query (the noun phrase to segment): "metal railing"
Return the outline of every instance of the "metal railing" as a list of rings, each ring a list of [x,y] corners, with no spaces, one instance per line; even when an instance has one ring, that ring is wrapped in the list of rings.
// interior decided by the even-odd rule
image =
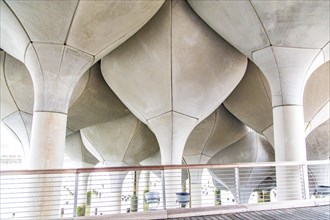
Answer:
[[[240,204],[274,202],[281,200],[316,199],[329,196],[330,192],[329,174],[330,166],[328,159],[327,161],[289,162],[277,163],[273,162],[265,163],[242,163],[222,165],[182,165],[118,167],[46,170],[31,170],[1,171],[0,194],[1,198],[0,205],[0,219],[43,219],[103,215],[118,213],[151,211],[165,209],[203,207]]]

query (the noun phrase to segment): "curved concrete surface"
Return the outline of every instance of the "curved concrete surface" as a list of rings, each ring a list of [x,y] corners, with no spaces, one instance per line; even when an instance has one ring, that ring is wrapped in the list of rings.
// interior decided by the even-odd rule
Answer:
[[[312,71],[329,59],[327,52],[330,36],[330,5],[329,1],[273,1],[269,2],[253,0],[249,1],[196,1],[188,0],[191,6],[217,33],[246,55],[260,68],[267,78],[271,88],[274,124],[274,142],[277,161],[292,161],[297,160],[306,161],[304,126],[304,119],[302,103],[303,97],[303,89]],[[300,152],[293,154],[288,152]]]
[[[184,1],[166,1],[158,13],[135,35],[123,45],[102,59],[101,68],[106,81],[119,97],[138,118],[148,125],[155,134],[160,144],[163,164],[180,163],[184,145],[191,131],[197,123],[205,118],[219,106],[237,84],[243,75],[246,65],[246,59],[204,24]],[[224,61],[219,57],[227,57]],[[154,82],[162,82],[161,85]]]
[[[30,168],[56,168],[61,167],[61,157],[65,144],[65,129],[67,122],[67,112],[74,87],[85,71],[104,55],[118,46],[133,34],[154,15],[164,1],[133,1],[129,2],[105,1],[92,3],[87,1],[72,1],[68,2],[60,1],[3,1],[1,3],[1,14],[6,16],[1,21],[1,47],[11,54],[25,63],[31,75],[34,87],[34,112],[31,142]],[[52,155],[53,163],[33,157],[40,155],[47,157],[46,153]],[[41,164],[47,165],[55,167],[42,167]],[[48,146],[47,152],[43,146]],[[40,161],[40,166],[35,162]]]
[[[91,126],[99,123],[117,119],[123,117],[127,116],[130,112],[117,97],[108,86],[102,77],[99,63],[96,63],[82,76],[74,88],[72,96],[70,100],[68,116],[68,130],[76,131],[82,128]],[[33,83],[27,69],[23,63],[6,53],[4,55],[3,69],[4,73],[3,85],[7,85],[9,91],[5,92],[10,94],[14,102],[19,110],[33,115]],[[7,107],[4,95],[1,99],[1,101]],[[7,116],[6,110],[1,113]]]
[[[274,161],[274,152],[272,147],[268,141],[260,135],[252,131],[244,137],[238,141],[219,152],[212,157],[208,163],[211,164],[224,164],[233,163],[256,162],[267,162]],[[275,171],[271,168],[245,168],[241,170],[240,175],[241,193],[242,191],[241,198],[242,203],[247,203],[249,199],[250,195],[254,190],[264,180],[265,176],[268,176]],[[211,174],[216,181],[220,182],[235,195],[235,175],[227,176],[226,172],[219,169],[209,169]]]
[[[158,150],[158,143],[153,133],[141,122],[133,115],[129,115],[123,118],[113,121],[92,126],[81,130],[81,133],[83,137],[83,141],[88,150],[100,161],[107,165],[117,166],[120,165],[136,165],[154,153]]]
[[[246,126],[234,116],[222,105],[217,109],[217,110],[197,125],[191,133],[186,143],[184,151],[183,156],[188,164],[204,164],[208,162],[208,160],[218,152],[229,146],[239,140],[243,137],[248,133],[248,127]]]
[[[68,128],[74,131],[97,124],[115,120],[122,118],[130,114],[130,112],[127,108],[118,98],[114,93],[108,86],[104,80],[101,74],[100,67],[99,63],[96,63],[85,74],[88,78],[88,80],[81,94],[72,105],[69,110],[68,115]]]
[[[87,150],[82,141],[81,138],[80,132],[78,131],[67,136],[66,139],[66,144],[65,153],[71,160],[75,162],[80,163],[80,167],[92,167],[99,163],[99,161]]]
[[[319,125],[325,121],[329,119],[329,111],[330,89],[330,69],[329,71],[330,64],[330,60],[321,66],[317,69],[315,71],[308,80],[305,87],[304,92],[304,115],[305,121],[308,125],[306,131],[307,134]],[[326,109],[322,111],[322,108]],[[321,117],[322,113],[324,115]],[[314,122],[319,121],[316,123]]]
[[[330,126],[330,119],[329,119],[323,123],[315,129],[308,135],[306,139],[307,153],[307,159],[310,160],[324,160],[329,159],[330,155],[330,148],[329,150],[330,142],[329,136]]]
[[[234,115],[244,123],[260,134],[273,124],[273,120],[271,100],[271,94],[268,82],[258,67],[250,60],[245,74],[242,80],[234,90],[228,97],[224,102],[225,107]]]

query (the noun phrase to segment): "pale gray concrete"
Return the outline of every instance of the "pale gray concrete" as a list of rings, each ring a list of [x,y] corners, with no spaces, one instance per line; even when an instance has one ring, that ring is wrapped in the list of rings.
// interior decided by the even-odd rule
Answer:
[[[137,143],[148,143],[149,128],[153,131],[161,145],[170,159],[176,157],[175,161],[181,164],[181,151],[188,163],[205,163],[215,154],[239,139],[244,135],[248,126],[264,136],[274,145],[274,131],[272,105],[297,104],[304,106],[304,111],[283,107],[276,114],[278,119],[291,114],[289,124],[305,115],[305,134],[301,140],[329,118],[329,61],[329,40],[329,2],[319,1],[299,3],[287,1],[282,4],[276,1],[269,4],[258,1],[187,1],[168,1],[163,5],[163,1],[118,2],[114,1],[91,3],[87,1],[51,1],[32,1],[26,2],[1,0],[1,48],[7,52],[1,51],[1,120],[14,131],[27,150],[30,144],[31,124],[34,104],[36,110],[64,113],[68,112],[67,129],[63,136],[87,127],[123,119],[130,114],[129,108],[143,122],[149,126],[139,130]],[[148,158],[139,155],[138,160],[130,161],[134,154],[141,151],[139,147],[131,147],[130,154],[120,158],[133,164],[143,161],[149,164],[158,164],[160,154],[152,150],[145,155],[155,152]],[[222,37],[251,59],[243,78],[245,58],[221,38]],[[98,60],[106,55],[101,64],[110,68],[103,68],[103,74],[114,92],[108,86],[102,77]],[[326,139],[326,129],[316,137],[322,142]],[[291,133],[284,132],[280,141]],[[106,156],[113,148],[107,148]],[[219,106],[223,101],[226,108]]]
[[[102,72],[108,84],[138,118],[148,125],[155,134],[160,145],[163,164],[180,163],[184,145],[190,133],[195,126],[217,108],[237,84],[243,75],[246,65],[246,59],[212,31],[190,8],[185,1],[167,1],[156,15],[135,35],[126,42],[124,46],[117,49],[102,59]],[[226,60],[218,59],[226,56]],[[155,85],[155,81],[163,83]],[[193,34],[195,38],[189,38]]]
[[[216,154],[209,160],[208,164],[228,164],[238,162],[238,163],[251,162],[265,162],[274,161],[274,151],[270,143],[263,137],[255,132],[250,131],[246,136]],[[240,176],[241,195],[240,198],[242,203],[244,204],[248,202],[250,195],[266,177],[270,176],[274,172],[274,168],[260,168],[256,167],[254,168],[245,168],[241,169]],[[234,196],[236,189],[235,186],[235,175],[229,175],[225,170],[210,169],[210,172],[214,180],[220,183],[219,188],[224,188],[231,191]]]

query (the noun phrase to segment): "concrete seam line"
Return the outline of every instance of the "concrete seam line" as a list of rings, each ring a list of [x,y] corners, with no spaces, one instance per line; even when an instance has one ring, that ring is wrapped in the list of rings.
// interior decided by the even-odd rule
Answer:
[[[285,104],[281,105],[276,105],[272,107],[273,109],[281,107],[287,107],[291,106],[304,107],[302,105],[296,104]]]
[[[72,25],[77,11],[79,3],[80,3],[80,0],[78,0],[77,3],[77,4],[73,13],[70,24],[69,25],[67,32],[66,37],[64,40],[64,45],[68,44],[67,43],[67,39],[68,40]]]
[[[69,115],[67,113],[52,111],[47,111],[37,110],[33,112],[36,113],[52,113],[56,114]]]

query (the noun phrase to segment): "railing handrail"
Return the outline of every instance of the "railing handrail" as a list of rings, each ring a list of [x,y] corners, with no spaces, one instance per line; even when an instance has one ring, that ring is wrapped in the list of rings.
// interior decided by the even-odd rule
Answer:
[[[256,167],[279,166],[284,166],[307,165],[319,165],[330,164],[330,159],[324,160],[302,161],[296,161],[274,162],[265,162],[243,163],[221,164],[200,164],[178,165],[168,165],[146,166],[133,166],[111,167],[88,168],[68,169],[56,169],[24,170],[0,170],[0,175],[27,175],[50,174],[70,174],[89,173],[106,172],[129,171],[159,170],[189,169],[204,169],[239,168]]]

